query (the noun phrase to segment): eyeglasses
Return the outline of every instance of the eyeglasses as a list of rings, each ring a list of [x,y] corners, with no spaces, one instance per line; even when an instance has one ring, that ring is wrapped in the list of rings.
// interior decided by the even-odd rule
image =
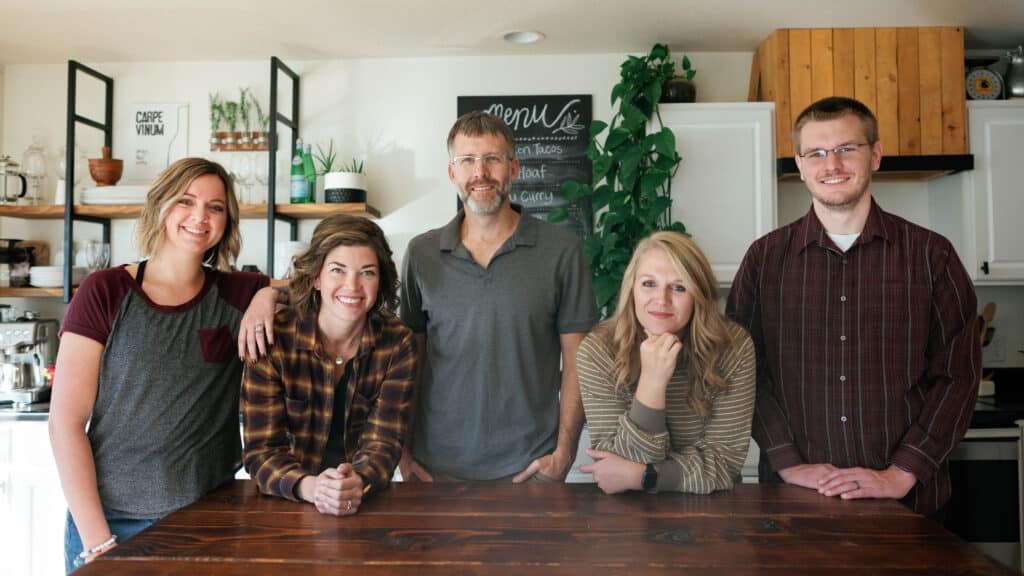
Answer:
[[[458,169],[470,170],[476,165],[477,161],[482,161],[485,168],[492,169],[496,168],[502,165],[511,158],[505,155],[493,154],[488,154],[483,156],[465,155],[455,156],[450,163]]]
[[[824,161],[827,157],[830,151],[837,159],[841,160],[845,157],[849,157],[862,147],[872,145],[868,142],[856,144],[845,144],[837,147],[830,150],[826,149],[817,149],[811,150],[802,154],[798,154],[799,157],[812,162]]]

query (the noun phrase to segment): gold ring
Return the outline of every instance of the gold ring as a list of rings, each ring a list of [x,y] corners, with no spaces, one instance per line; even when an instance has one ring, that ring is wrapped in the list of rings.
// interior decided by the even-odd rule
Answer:
[[[351,510],[352,506],[352,503],[350,499],[346,501],[346,506],[345,510],[346,512]]]
[[[264,330],[264,326],[262,325],[258,325],[254,327],[254,331],[259,332],[263,332]]]

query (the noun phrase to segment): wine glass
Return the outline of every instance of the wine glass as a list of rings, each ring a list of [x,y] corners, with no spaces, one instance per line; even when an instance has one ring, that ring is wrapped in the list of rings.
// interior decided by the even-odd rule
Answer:
[[[251,185],[253,181],[253,169],[251,159],[247,153],[239,153],[234,156],[232,160],[232,171],[236,179],[236,183],[239,187],[238,196],[239,202],[245,204],[252,204],[251,191]]]
[[[269,178],[268,171],[268,164],[266,158],[266,154],[259,153],[254,156],[254,175],[255,181],[258,185],[253,193],[252,203],[257,204],[261,204],[265,202],[266,195]]]
[[[109,244],[93,240],[85,242],[80,249],[84,252],[84,263],[89,273],[91,273],[107,267],[109,262]]]

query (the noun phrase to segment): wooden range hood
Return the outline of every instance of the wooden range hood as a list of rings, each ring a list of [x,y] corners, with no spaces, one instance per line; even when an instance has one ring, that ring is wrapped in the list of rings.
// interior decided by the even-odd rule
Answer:
[[[760,45],[753,58],[748,101],[775,101],[777,173],[782,180],[798,177],[790,134],[793,121],[804,108],[818,99],[833,95],[854,97],[866,104],[877,115],[884,154],[876,180],[925,180],[973,168],[973,156],[968,153],[967,139],[963,36],[963,27],[928,27],[920,28],[778,29]]]

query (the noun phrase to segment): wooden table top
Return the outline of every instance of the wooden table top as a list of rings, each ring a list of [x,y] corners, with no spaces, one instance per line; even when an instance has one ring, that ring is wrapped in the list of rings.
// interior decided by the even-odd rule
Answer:
[[[603,495],[594,484],[440,484],[398,483],[367,501],[356,516],[339,518],[319,514],[312,506],[259,495],[253,481],[234,481],[195,504],[170,515],[77,572],[78,576],[145,574],[291,575],[344,574],[490,575],[533,574],[599,575],[758,574],[1010,574],[1008,570],[930,521],[891,501],[844,501],[787,485],[744,485],[708,496],[634,493],[615,496]]]

